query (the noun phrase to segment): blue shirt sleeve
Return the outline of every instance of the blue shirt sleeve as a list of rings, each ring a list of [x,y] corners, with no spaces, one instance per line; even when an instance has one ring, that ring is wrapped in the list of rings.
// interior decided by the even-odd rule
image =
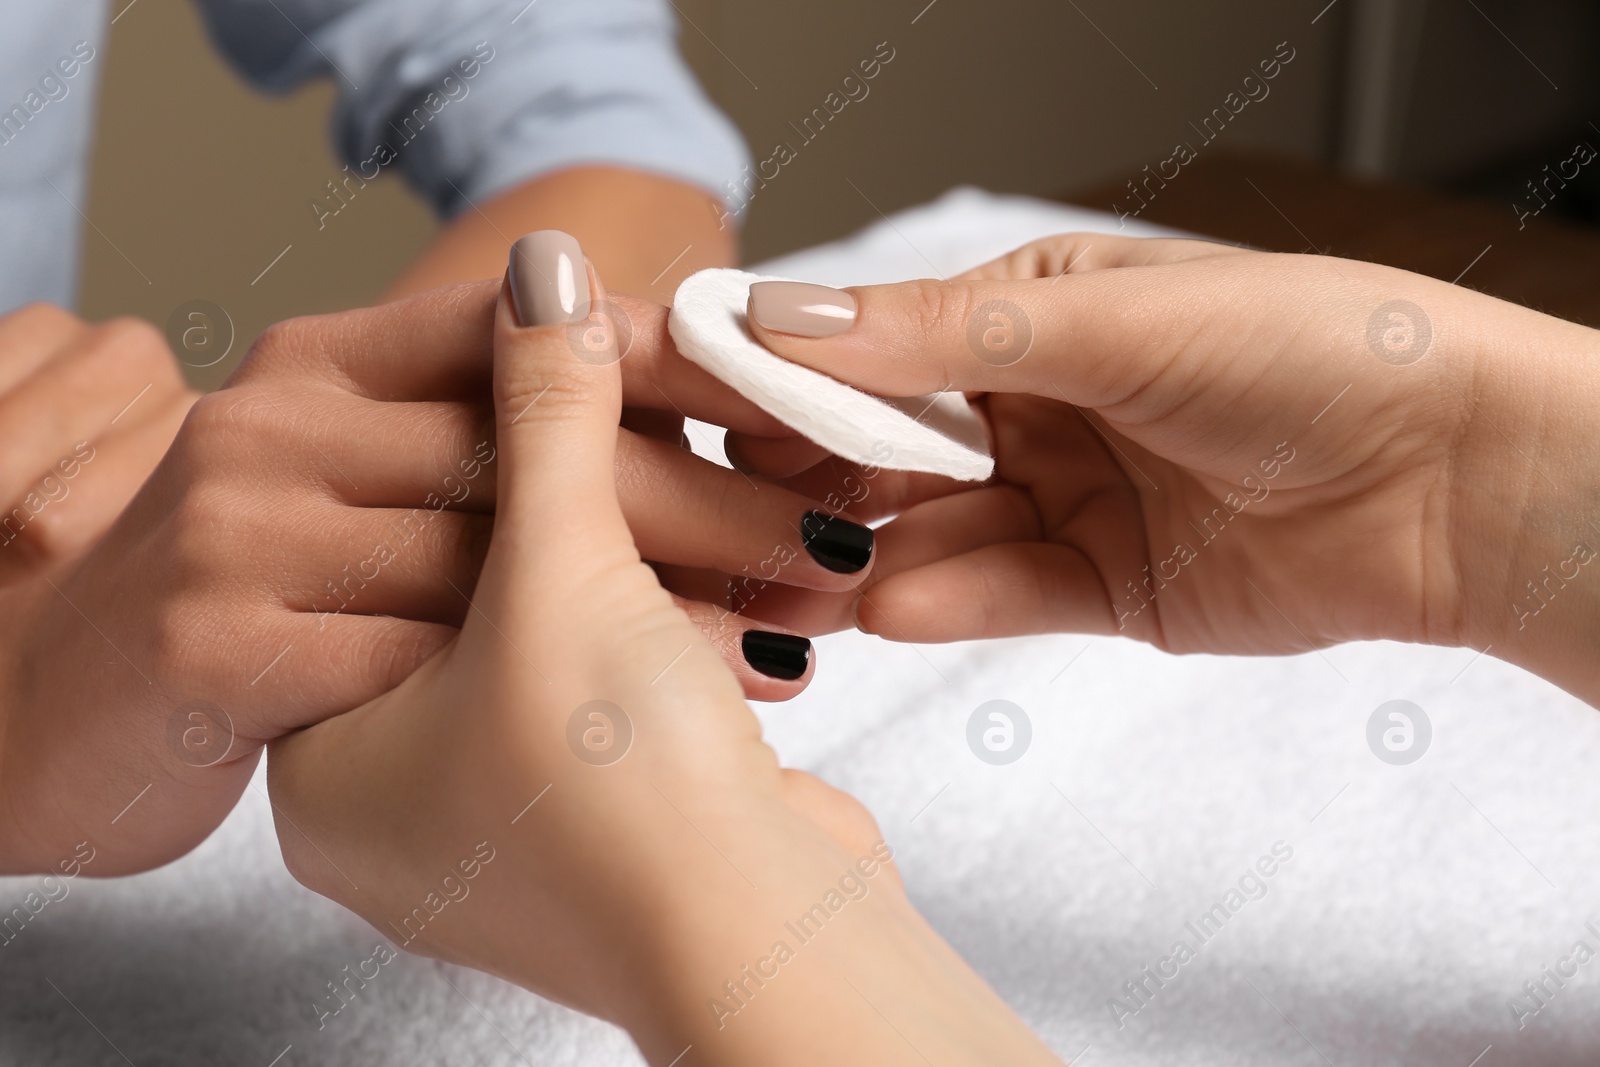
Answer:
[[[675,48],[676,24],[667,0],[286,0],[198,0],[212,37],[242,72],[262,88],[282,91],[318,76],[331,77],[340,88],[333,121],[336,146],[344,161],[366,178],[396,168],[440,213],[448,215],[544,172],[579,164],[610,164],[655,172],[696,185],[726,201],[748,157],[737,130],[708,100]]]

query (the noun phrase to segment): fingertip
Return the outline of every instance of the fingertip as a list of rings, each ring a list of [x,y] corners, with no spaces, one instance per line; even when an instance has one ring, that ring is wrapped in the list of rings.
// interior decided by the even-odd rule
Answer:
[[[832,337],[847,331],[856,323],[858,308],[857,299],[850,291],[813,283],[782,280],[755,281],[750,286],[747,304],[747,317],[750,324],[768,334],[807,339]]]
[[[748,475],[756,475],[776,480],[788,479],[809,470],[832,455],[827,449],[797,434],[785,436],[760,436],[729,431],[724,440],[724,452],[734,469]]]
[[[845,513],[813,509],[802,515],[799,526],[802,545],[810,558],[822,569],[832,575],[844,576],[852,586],[864,581],[876,557],[876,532],[868,525],[853,520]]]
[[[594,273],[576,238],[566,232],[552,229],[530,232],[516,240],[509,249],[507,275],[515,321],[524,328],[582,321],[589,315]],[[585,268],[584,277],[579,276],[579,264]]]
[[[857,630],[865,634],[877,635],[877,631],[871,627],[877,620],[876,613],[863,594],[855,598],[851,606],[851,615],[852,623]]]
[[[604,285],[572,237],[559,231],[537,231],[514,243],[496,311],[494,342],[494,395],[499,462],[496,536],[515,529],[517,538],[553,538],[548,519],[552,509],[564,512],[567,524],[606,532],[606,540],[622,528],[615,500],[613,466],[622,399],[614,333],[594,311],[604,306]]]
[[[789,629],[774,625],[753,625],[744,617],[702,600],[691,599],[674,592],[673,600],[702,632],[736,677],[749,700],[782,701],[797,695],[807,687],[815,673],[815,650],[810,639]]]
[[[803,691],[809,684],[815,674],[815,650],[811,641],[801,635],[775,630],[751,628],[744,631],[740,641],[741,662],[734,665],[749,698],[770,701],[789,699]]]

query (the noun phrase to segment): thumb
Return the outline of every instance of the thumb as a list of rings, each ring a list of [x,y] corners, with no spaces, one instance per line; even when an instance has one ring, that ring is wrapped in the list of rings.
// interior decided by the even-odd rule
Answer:
[[[536,587],[543,598],[579,587],[612,563],[639,559],[616,496],[614,458],[622,401],[615,332],[611,327],[603,288],[575,238],[559,230],[530,232],[512,245],[508,273],[495,310],[493,385],[498,462],[496,515],[491,545],[479,583],[480,600],[500,598],[508,609],[532,599],[518,593]]]
[[[774,353],[878,395],[904,397],[944,390],[1032,393],[1095,408],[1117,400],[1154,378],[1162,364],[1155,341],[1164,328],[1153,307],[1138,298],[1150,286],[1131,283],[1129,272],[1109,271],[1034,280],[969,279],[945,282],[921,281],[840,289],[800,282],[764,281],[751,284],[748,317],[752,333]]]

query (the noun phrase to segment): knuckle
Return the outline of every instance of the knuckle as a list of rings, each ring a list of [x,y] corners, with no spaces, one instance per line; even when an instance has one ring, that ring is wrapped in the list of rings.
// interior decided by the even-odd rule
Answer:
[[[26,326],[30,329],[47,334],[61,334],[70,333],[85,328],[83,321],[68,311],[56,305],[43,302],[35,302],[26,305],[14,312],[11,317],[18,323]]]
[[[34,527],[34,519],[24,506],[20,505],[0,514],[0,552],[5,552],[8,563],[28,571],[49,566],[52,561],[46,558],[41,558]]]
[[[167,394],[182,385],[182,374],[164,335],[153,325],[139,318],[120,317],[91,328],[90,341],[90,356],[101,366],[113,366],[124,373],[149,380],[148,384]]]
[[[528,360],[521,366],[502,367],[502,381],[497,391],[500,399],[499,411],[508,423],[536,417],[544,419],[577,417],[582,415],[592,402],[596,391],[585,370],[572,362],[551,360],[539,361]]]
[[[245,390],[223,389],[199,397],[188,411],[174,445],[175,451],[198,465],[208,466],[227,456],[239,439],[256,440],[264,435],[270,405],[263,398]]]
[[[21,527],[16,543],[39,565],[49,566],[71,556],[79,544],[81,533],[71,517],[55,507],[46,506]],[[48,477],[45,481],[54,481]]]
[[[170,363],[169,351],[165,338],[157,328],[144,320],[129,316],[122,316],[107,321],[91,328],[90,346],[95,353],[114,357],[117,361],[151,363],[158,357]]]
[[[297,318],[274,322],[259,333],[246,354],[237,373],[241,376],[295,365],[301,359],[320,357],[323,351],[323,338],[313,318]]]
[[[964,334],[971,309],[970,293],[968,287],[930,280],[913,282],[910,311],[916,332],[913,336],[935,338],[959,337]]]
[[[717,653],[727,662],[739,663],[743,655],[741,646],[745,629],[738,621],[738,617],[731,612],[717,606],[697,601],[685,601],[681,606],[685,613],[703,634]]]
[[[1088,235],[1074,232],[1061,234],[1034,242],[1029,246],[1034,252],[1036,270],[1032,277],[1052,277],[1067,273],[1070,268],[1088,269],[1091,265],[1083,261],[1092,247],[1092,242]]]
[[[362,700],[372,699],[402,683],[442,648],[456,633],[455,629],[442,625],[413,622],[398,622],[393,626],[382,629],[381,637],[355,642],[344,652],[344,668],[350,672],[348,676],[361,681]]]

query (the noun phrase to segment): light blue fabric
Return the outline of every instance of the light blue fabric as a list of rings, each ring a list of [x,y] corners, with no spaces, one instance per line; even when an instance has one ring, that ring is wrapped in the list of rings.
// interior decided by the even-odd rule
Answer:
[[[76,0],[47,3],[0,0],[6,31],[0,34],[0,312],[38,299],[68,305],[75,290],[82,219],[78,213],[86,198],[86,163],[93,126],[95,95],[101,66],[105,20],[98,4]],[[76,58],[78,67],[71,78],[64,76]]]
[[[216,0],[196,0],[216,44],[244,75],[261,88],[282,92],[314,77],[330,77],[340,89],[331,124],[335,146],[354,174],[396,170],[445,216],[543,172],[581,163],[610,163],[665,174],[723,196],[748,157],[736,129],[706,98],[675,49],[676,26],[668,0]],[[0,312],[34,300],[73,303],[96,89],[108,15],[103,5],[82,0],[0,0],[7,29],[0,42]],[[67,79],[57,62],[73,56],[92,56]]]

